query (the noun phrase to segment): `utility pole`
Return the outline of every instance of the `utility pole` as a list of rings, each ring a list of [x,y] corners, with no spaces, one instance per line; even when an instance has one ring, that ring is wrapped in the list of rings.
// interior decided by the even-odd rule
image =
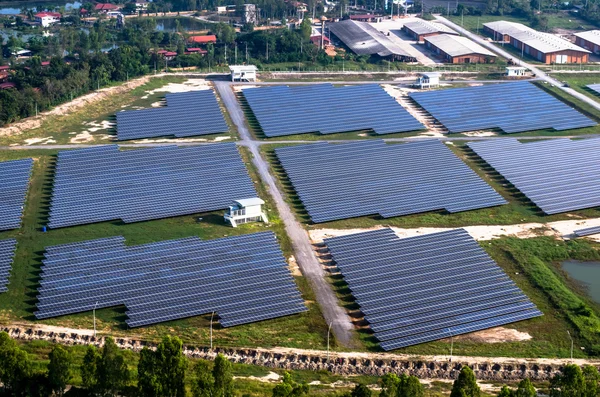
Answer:
[[[98,301],[96,301],[93,311],[93,325],[94,337],[96,337],[96,318],[95,313],[98,303]]]
[[[448,332],[450,333],[451,342],[450,353],[450,360],[448,361],[452,362],[453,352],[453,335],[450,328],[448,328]]]
[[[246,62],[248,62],[248,49],[247,42],[245,42],[245,54]]]
[[[235,45],[235,64],[237,64],[237,42]]]
[[[327,339],[327,363],[329,363],[329,359],[330,341],[330,333],[333,321],[332,323],[331,321],[328,328]]]
[[[269,58],[269,44],[267,41],[266,50],[266,59],[268,62]]]
[[[573,340],[570,334],[570,331],[567,330],[567,333],[569,337],[571,342],[570,354],[571,364],[573,361]]]

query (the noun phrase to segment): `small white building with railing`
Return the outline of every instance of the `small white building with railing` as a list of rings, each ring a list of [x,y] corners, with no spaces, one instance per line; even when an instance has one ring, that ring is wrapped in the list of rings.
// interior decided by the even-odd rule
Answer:
[[[226,222],[230,223],[233,227],[237,227],[237,225],[252,222],[257,222],[261,221],[268,224],[268,219],[262,208],[264,201],[259,198],[250,198],[248,199],[236,200],[233,205],[229,206],[228,211],[223,215]]]

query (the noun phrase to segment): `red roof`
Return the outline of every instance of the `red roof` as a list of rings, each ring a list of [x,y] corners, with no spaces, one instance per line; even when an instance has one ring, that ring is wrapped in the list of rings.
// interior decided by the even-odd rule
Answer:
[[[162,55],[167,53],[169,51],[165,50],[159,50],[157,51],[156,52],[156,53]]]
[[[50,65],[50,61],[43,61],[42,63],[41,61],[41,66],[48,66]]]
[[[9,70],[10,68],[10,66],[8,65],[4,65],[0,66],[0,71],[2,71]]]
[[[168,51],[164,53],[164,56],[169,57],[176,56],[177,54],[177,52],[174,52]]]
[[[206,54],[207,52],[206,50],[196,47],[192,48],[187,48],[186,51],[188,53],[197,53]]]
[[[321,37],[320,35],[310,36],[311,43],[312,42],[316,45],[320,45]],[[330,39],[326,36],[324,36],[324,43],[329,43],[330,41]]]
[[[50,12],[41,12],[34,15],[34,16],[39,18],[51,16],[50,17],[60,18],[61,16],[61,14],[60,13]]]
[[[15,88],[16,86],[16,84],[12,82],[6,82],[4,83],[0,83],[0,89],[4,89]]]
[[[98,3],[94,7],[96,11],[108,10],[108,11],[112,10],[116,10],[120,8],[117,5],[109,3]]]
[[[217,39],[215,35],[205,35],[203,36],[191,36],[189,39],[190,42],[202,44],[211,43],[216,43]]]
[[[87,14],[88,12],[89,11],[84,8],[80,8],[80,13],[83,14]]]

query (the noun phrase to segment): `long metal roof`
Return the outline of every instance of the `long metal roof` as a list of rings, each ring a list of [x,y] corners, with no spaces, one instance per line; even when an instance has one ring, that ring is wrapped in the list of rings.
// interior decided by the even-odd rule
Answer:
[[[345,20],[328,25],[330,31],[355,53],[359,55],[371,55],[376,54],[383,57],[393,55],[410,58],[414,58],[414,56],[405,51],[369,23],[350,20]]]
[[[440,23],[436,23],[428,21],[422,20],[416,19],[418,20],[411,21],[404,24],[404,26],[408,28],[412,31],[420,35],[422,34],[437,33],[445,33],[449,34],[458,35],[458,33],[446,26]]]
[[[592,43],[596,45],[600,45],[600,30],[591,30],[589,31],[574,33],[575,36],[583,39]]]
[[[462,56],[472,54],[479,54],[492,57],[497,56],[477,43],[476,43],[465,37],[457,36],[445,34],[438,35],[424,38],[425,41],[430,43],[452,57]]]

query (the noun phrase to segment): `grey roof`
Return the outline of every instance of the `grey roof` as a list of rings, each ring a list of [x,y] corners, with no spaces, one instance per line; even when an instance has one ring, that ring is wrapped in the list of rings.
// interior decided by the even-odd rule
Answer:
[[[592,43],[596,45],[600,45],[600,30],[591,30],[589,31],[581,32],[573,34],[576,36]]]
[[[459,34],[443,24],[417,19],[418,20],[411,21],[404,24],[404,26],[408,28],[412,31],[420,35],[423,34],[436,33],[445,33],[457,35]]]
[[[336,36],[347,46],[354,52],[359,55],[371,55],[376,54],[383,57],[393,55],[414,58],[414,56],[405,51],[386,36],[368,23],[350,20],[345,20],[328,25],[331,32]]]
[[[452,57],[462,56],[472,54],[479,54],[492,57],[496,56],[495,54],[478,44],[465,37],[457,36],[446,34],[441,34],[434,36],[427,37],[423,40],[430,43]]]

